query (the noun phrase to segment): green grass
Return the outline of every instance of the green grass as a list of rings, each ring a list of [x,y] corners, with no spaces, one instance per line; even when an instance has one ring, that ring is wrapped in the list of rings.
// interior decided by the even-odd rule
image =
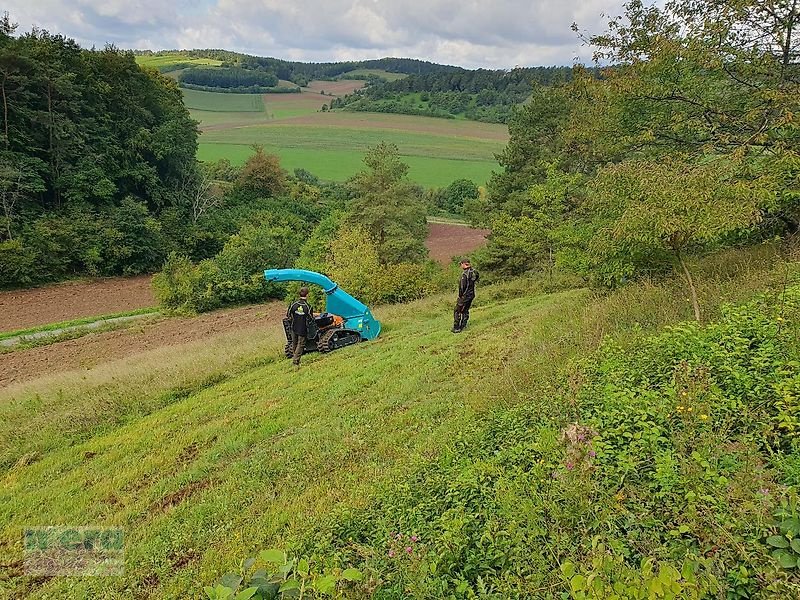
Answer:
[[[458,433],[485,415],[512,407],[556,382],[568,361],[583,357],[610,334],[622,342],[691,315],[680,278],[660,283],[641,283],[601,297],[582,289],[543,295],[541,282],[524,280],[480,289],[469,331],[457,337],[450,334],[451,295],[375,310],[385,327],[380,339],[324,356],[308,355],[297,374],[281,356],[283,341],[279,324],[220,335],[200,342],[162,348],[85,372],[50,376],[0,392],[0,462],[7,470],[0,484],[0,543],[13,566],[20,557],[22,527],[53,524],[121,526],[126,532],[126,573],[121,578],[81,578],[27,579],[11,568],[12,595],[68,598],[189,597],[253,551],[301,539],[311,526],[340,511],[368,506],[372,495],[436,460]],[[722,299],[739,300],[783,280],[784,267],[772,248],[764,247],[714,257],[695,268],[701,298],[711,318]]]
[[[340,77],[344,79],[361,76],[368,76],[373,75],[390,82],[405,78],[407,75],[399,73],[394,73],[379,69],[355,69],[357,70],[349,71]]]
[[[190,109],[226,113],[257,112],[264,112],[265,109],[261,94],[236,94],[200,91],[187,89],[182,89],[185,105]]]
[[[201,136],[198,156],[202,161],[226,158],[235,164],[243,164],[252,152],[251,145],[258,144],[281,157],[283,166],[289,169],[305,168],[325,180],[343,181],[362,169],[366,149],[383,141],[395,143],[410,166],[410,178],[423,186],[445,186],[455,179],[467,178],[482,184],[498,166],[494,156],[503,149],[505,128],[486,124],[408,116],[361,113],[316,114],[326,99],[316,94],[276,94],[269,96],[246,94],[230,94],[183,90],[185,101],[192,116],[208,129]],[[297,117],[311,117],[298,122],[292,120]]]
[[[266,149],[279,155],[283,167],[287,169],[304,168],[324,180],[335,181],[343,181],[364,168],[364,150],[351,150],[288,148],[269,145],[265,145]],[[410,166],[409,177],[415,182],[427,187],[440,187],[448,185],[455,179],[465,178],[483,184],[498,166],[494,162],[482,160],[465,160],[408,155],[402,146],[400,151],[404,161]],[[215,160],[225,157],[235,164],[242,164],[252,153],[252,148],[248,145],[234,145],[201,141],[198,154],[200,160]]]
[[[235,164],[242,164],[252,153],[250,144],[257,143],[280,156],[284,167],[291,169],[302,167],[324,179],[339,181],[345,180],[363,168],[363,158],[368,148],[384,141],[397,144],[403,158],[410,166],[410,178],[424,186],[444,186],[456,179],[466,178],[482,184],[488,179],[492,171],[499,168],[492,155],[502,149],[502,142],[386,129],[364,129],[275,124],[267,127],[251,127],[207,132],[202,135],[198,157],[202,160],[214,160],[225,157]]]
[[[136,56],[136,62],[140,65],[158,68],[172,65],[187,64],[210,66],[220,66],[222,61],[206,58],[192,58],[176,54],[167,53],[155,55],[144,55]]]

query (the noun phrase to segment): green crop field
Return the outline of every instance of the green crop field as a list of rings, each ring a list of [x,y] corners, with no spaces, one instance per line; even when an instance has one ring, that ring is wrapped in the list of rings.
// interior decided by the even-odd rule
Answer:
[[[455,179],[464,178],[483,184],[498,166],[494,156],[504,148],[508,130],[501,125],[400,115],[363,113],[320,113],[318,109],[330,99],[315,93],[259,95],[227,94],[184,90],[185,102],[204,131],[200,139],[199,157],[202,161],[226,158],[235,164],[241,164],[252,154],[252,144],[260,144],[280,157],[285,169],[305,168],[325,180],[342,181],[359,171],[367,148],[383,141],[397,144],[404,159],[410,166],[410,178],[423,186],[446,186]]]
[[[384,538],[390,530],[414,532],[409,522],[391,522],[407,504],[416,528],[431,523],[415,550],[443,553],[471,547],[477,561],[488,548],[504,557],[501,547],[526,548],[527,538],[489,535],[468,524],[470,511],[489,510],[495,524],[511,518],[513,528],[532,535],[563,522],[565,535],[602,509],[588,507],[597,493],[577,471],[556,482],[548,474],[562,459],[556,426],[574,419],[575,406],[548,400],[582,383],[568,378],[570,361],[585,358],[609,335],[623,346],[691,314],[678,279],[635,285],[601,297],[580,289],[544,295],[539,281],[523,280],[482,288],[467,332],[455,337],[449,331],[451,296],[439,296],[376,310],[385,328],[380,339],[325,355],[308,355],[298,373],[282,358],[283,337],[279,323],[149,352],[88,371],[55,375],[0,391],[0,462],[6,471],[0,486],[0,543],[13,564],[20,559],[23,527],[55,524],[116,526],[125,532],[125,574],[119,577],[27,578],[11,570],[11,596],[72,598],[199,597],[201,588],[263,547],[326,549],[331,535],[346,539],[349,531],[372,532],[371,507],[380,500],[389,520],[344,553],[390,573],[418,572],[420,578],[441,576],[426,564],[387,562]],[[786,270],[768,247],[727,254],[695,268],[710,318],[718,316],[722,300],[740,300],[785,280]],[[510,555],[522,569],[549,577],[548,589],[559,585],[556,557],[540,553],[541,545],[529,547],[539,561],[527,562],[528,553]],[[532,597],[541,580],[520,578],[521,597]],[[333,534],[313,535],[326,522],[344,524]],[[550,536],[547,542],[567,555],[576,548]],[[612,516],[625,508],[612,500],[602,500]],[[525,423],[514,408],[536,406]],[[495,428],[487,441],[479,436],[482,422]],[[451,486],[441,497],[428,485]],[[455,560],[450,568],[463,572],[467,563]],[[526,436],[524,447],[515,444],[518,436]]]
[[[196,110],[229,113],[252,112],[264,112],[265,108],[261,94],[244,94],[222,93],[182,89],[185,105],[190,109]]]

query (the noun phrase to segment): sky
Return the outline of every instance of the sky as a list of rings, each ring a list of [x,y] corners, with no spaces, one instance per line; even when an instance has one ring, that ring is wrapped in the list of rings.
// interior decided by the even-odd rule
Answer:
[[[127,49],[173,49],[218,48],[291,60],[314,61],[357,60],[390,56],[414,58],[469,68],[511,68],[515,66],[562,65],[591,61],[591,49],[583,45],[570,26],[575,21],[582,30],[599,34],[610,16],[620,14],[623,0],[4,0],[4,8],[25,32],[34,26],[67,35],[86,47],[101,47],[108,43]]]

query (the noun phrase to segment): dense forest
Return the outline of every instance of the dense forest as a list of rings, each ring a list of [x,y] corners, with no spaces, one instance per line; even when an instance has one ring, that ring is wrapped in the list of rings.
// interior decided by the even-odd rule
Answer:
[[[547,86],[561,84],[571,79],[571,69],[567,67],[533,67],[514,69],[510,71],[481,69],[477,70],[459,69],[416,74],[391,82],[383,81],[377,78],[372,79],[369,86],[345,97],[333,100],[330,107],[358,111],[399,113],[451,118],[462,116],[472,120],[501,123],[507,122],[511,115],[513,107],[526,101],[534,85]]]
[[[139,69],[132,55],[109,48],[89,51],[81,49],[71,39],[37,30],[14,38],[14,26],[6,15],[0,22],[0,94],[3,108],[0,140],[0,280],[4,286],[41,282],[79,273],[104,274],[135,273],[156,269],[164,258],[158,242],[165,233],[165,219],[180,220],[185,209],[187,180],[194,176],[197,132],[175,83],[157,72]]]
[[[236,67],[220,67],[218,68],[194,68],[185,70],[180,74],[179,81],[183,84],[213,88],[222,88],[249,93],[261,93],[267,91],[271,88],[278,85],[278,77],[270,72],[258,71]]]

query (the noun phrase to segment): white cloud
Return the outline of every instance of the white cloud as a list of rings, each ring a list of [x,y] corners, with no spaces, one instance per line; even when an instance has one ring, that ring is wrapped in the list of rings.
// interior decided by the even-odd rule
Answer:
[[[620,13],[623,0],[403,0],[164,0],[6,0],[6,9],[24,30],[35,26],[68,35],[87,46],[111,43],[127,48],[222,48],[287,59],[321,61],[402,56],[470,67],[506,68],[518,65],[570,64],[577,55],[586,61],[590,55],[569,28],[573,20],[591,31],[602,31],[603,15]]]

